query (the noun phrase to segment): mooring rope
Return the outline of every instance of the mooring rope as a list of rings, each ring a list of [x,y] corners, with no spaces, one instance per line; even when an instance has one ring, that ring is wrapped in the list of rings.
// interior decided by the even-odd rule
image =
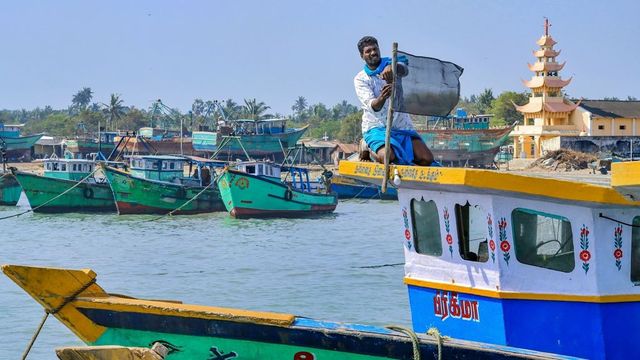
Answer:
[[[151,222],[159,220],[164,218],[168,216],[171,216],[176,212],[180,210],[187,205],[193,201],[213,185],[216,183],[217,179],[213,179],[210,183],[199,192],[193,197],[177,208],[173,210],[168,213],[153,219],[147,221]]]
[[[433,337],[435,337],[438,345],[438,360],[442,360],[442,351],[443,337],[439,331],[436,327],[431,327],[427,332],[427,334]]]
[[[0,220],[9,219],[9,218],[18,217],[27,213],[32,212],[48,204],[64,195],[80,185],[80,184],[84,183],[84,181],[88,179],[98,170],[97,166],[91,173],[84,178],[79,181],[71,187],[60,194],[52,198],[40,205],[34,208],[32,208],[20,213],[7,216],[3,217],[0,217]]]
[[[397,266],[404,265],[404,262],[400,263],[385,264],[379,265],[373,265],[367,266],[353,267],[351,268],[368,269],[376,268],[389,267],[393,267]]]
[[[350,198],[345,200],[342,201],[344,202],[348,202],[355,199],[364,191],[369,188],[368,186],[364,186],[357,194]]]
[[[412,330],[408,328],[394,325],[390,325],[385,328],[402,333],[406,335],[410,338],[412,343],[413,357],[414,360],[420,360],[420,349],[419,345],[420,343],[416,333]]]
[[[12,173],[9,172],[5,173],[1,176],[0,175],[0,179],[1,179],[11,174]]]
[[[65,298],[63,302],[57,307],[51,310],[45,309],[45,314],[42,319],[38,327],[34,333],[26,349],[21,358],[22,360],[26,359],[30,351],[41,331],[47,319],[50,314],[54,315],[64,308],[68,304],[84,291],[96,282],[96,278],[94,276],[89,282],[84,285],[70,296]]]

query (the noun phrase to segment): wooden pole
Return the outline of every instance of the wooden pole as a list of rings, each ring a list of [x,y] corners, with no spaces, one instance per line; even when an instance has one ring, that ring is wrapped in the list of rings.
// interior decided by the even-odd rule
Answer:
[[[396,91],[397,60],[397,50],[398,44],[394,41],[392,51],[392,61],[393,83],[391,95],[389,102],[386,131],[385,138],[385,147],[384,166],[383,181],[381,187],[381,192],[386,194],[388,179],[389,181],[389,172],[390,152],[391,148],[390,144],[391,130],[393,122],[394,111],[393,108]]]

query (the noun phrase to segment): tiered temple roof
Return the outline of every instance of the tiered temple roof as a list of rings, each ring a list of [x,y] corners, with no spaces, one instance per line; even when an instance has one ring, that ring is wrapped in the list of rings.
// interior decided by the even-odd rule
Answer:
[[[533,64],[528,64],[529,70],[535,73],[530,80],[523,80],[523,84],[532,90],[531,98],[528,104],[521,106],[515,106],[518,111],[525,114],[525,118],[555,118],[562,117],[566,118],[578,105],[564,98],[561,90],[571,82],[572,78],[564,80],[559,76],[558,72],[564,68],[566,62],[560,63],[556,62],[556,58],[561,52],[553,49],[553,46],[558,43],[549,35],[549,22],[545,18],[545,32],[536,43],[541,49],[534,51],[537,61]]]

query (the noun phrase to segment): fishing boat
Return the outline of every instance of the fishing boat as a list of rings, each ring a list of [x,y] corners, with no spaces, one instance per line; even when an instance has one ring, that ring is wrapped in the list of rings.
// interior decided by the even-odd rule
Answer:
[[[129,172],[108,166],[104,166],[104,172],[111,187],[117,208],[118,214],[190,214],[225,211],[218,188],[215,183],[215,168],[224,166],[222,162],[195,157],[163,155],[138,155],[130,157]],[[188,165],[189,176],[184,175],[185,165]]]
[[[25,136],[21,136],[21,131],[24,126],[23,124],[15,125],[5,125],[0,122],[0,142],[2,142],[5,147],[7,160],[16,161],[30,161],[32,157],[32,149],[35,144],[44,134],[41,134]]]
[[[263,158],[267,157],[281,159],[287,149],[294,146],[307,129],[309,125],[299,128],[286,128],[286,119],[269,119],[259,120],[242,119],[226,121],[219,125],[216,132],[207,132],[201,131],[193,132],[193,148],[197,151],[209,153],[215,153],[232,158],[237,157]]]
[[[91,346],[82,351],[57,349],[58,354],[65,352],[75,356],[86,355],[72,359],[119,359],[140,348],[165,348],[164,360],[224,359],[269,360],[289,359],[294,360],[353,360],[430,359],[436,358],[449,359],[569,359],[565,357],[508,347],[442,338],[437,335],[415,334],[406,329],[322,321],[290,314],[243,310],[208,306],[183,304],[179,301],[148,300],[108,293],[97,282],[97,274],[90,269],[78,270],[10,265],[3,265],[2,271],[22,288],[85,343]]]
[[[319,193],[311,180],[307,169],[293,166],[286,166],[288,182],[280,179],[281,166],[271,162],[247,162],[234,169],[228,167],[223,170],[218,179],[218,184],[224,205],[232,216],[238,218],[263,217],[294,217],[307,216],[330,213],[334,211],[337,205],[337,195],[326,190]]]
[[[9,206],[14,206],[18,203],[22,190],[20,185],[14,176],[11,172],[0,172],[0,205]]]
[[[390,188],[383,194],[379,185],[372,184],[337,174],[331,178],[331,191],[337,194],[340,199],[354,199],[352,198],[365,199],[398,200],[396,188]]]
[[[435,159],[445,166],[461,166],[484,167],[493,166],[495,156],[500,150],[509,140],[509,135],[517,124],[515,122],[513,125],[499,128],[475,129],[466,128],[460,129],[418,129],[417,131],[424,140],[426,144],[432,152]]]
[[[474,169],[391,166],[392,181],[399,189],[401,224],[399,231],[403,240],[405,257],[405,282],[408,287],[414,332],[421,333],[436,326],[442,335],[466,340],[594,359],[624,359],[640,357],[640,349],[636,345],[636,338],[640,333],[640,244],[640,202],[628,196],[629,189],[639,188],[640,178],[629,175],[640,168],[637,164],[621,163],[612,176],[612,183],[621,187],[592,185],[584,182],[531,177]],[[377,163],[341,162],[339,169],[341,174],[380,185],[385,168]]]
[[[71,157],[79,159],[84,159],[92,154],[101,153],[106,156],[108,155],[114,150],[116,143],[115,139],[119,136],[119,132],[101,132],[98,136],[98,138],[93,138],[85,136],[74,138],[76,139],[67,139],[64,141],[65,153],[70,154]]]
[[[44,171],[42,175],[12,169],[13,174],[22,188],[33,211],[44,213],[79,212],[115,212],[116,208],[111,190],[105,179],[97,176],[95,171],[96,161],[83,159],[67,159],[54,157],[43,160]]]

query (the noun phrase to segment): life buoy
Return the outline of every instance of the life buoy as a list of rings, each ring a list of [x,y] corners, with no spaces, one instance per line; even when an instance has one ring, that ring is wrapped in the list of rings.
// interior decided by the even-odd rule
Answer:
[[[293,194],[291,190],[289,189],[287,189],[284,194],[284,199],[288,201],[292,200]]]
[[[92,188],[88,187],[86,187],[85,189],[84,187],[83,193],[84,197],[88,199],[92,199],[94,196],[94,192]]]

